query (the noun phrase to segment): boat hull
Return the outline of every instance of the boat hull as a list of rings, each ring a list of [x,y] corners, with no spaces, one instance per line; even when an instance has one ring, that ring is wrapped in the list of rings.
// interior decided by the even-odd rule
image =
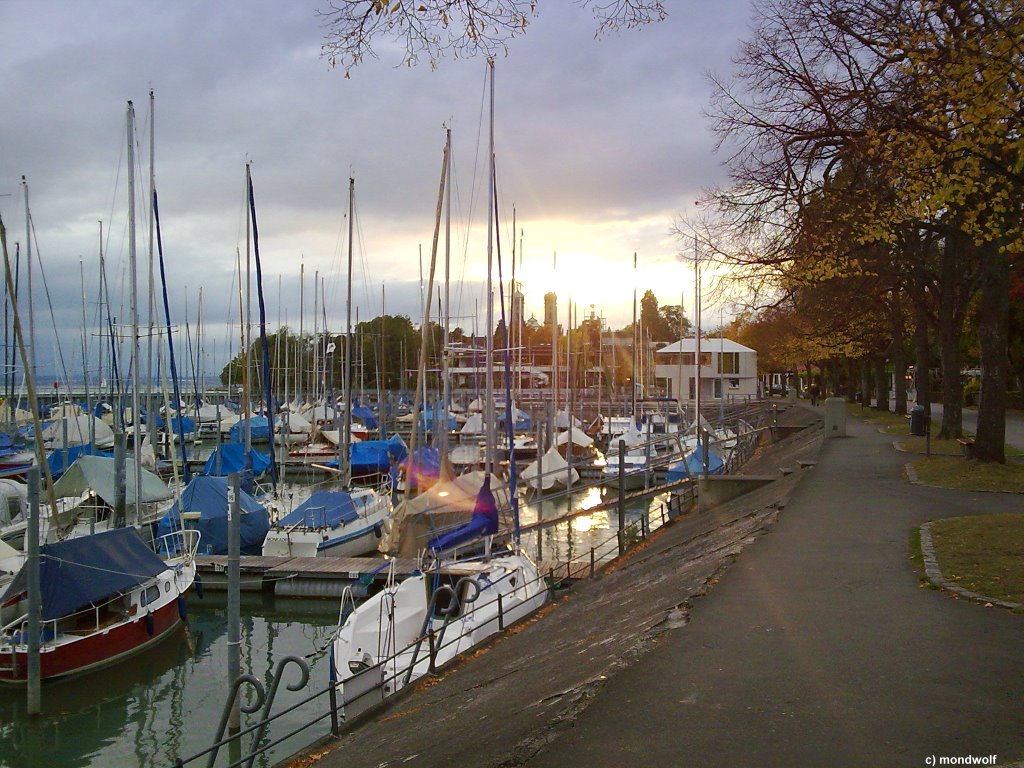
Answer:
[[[428,618],[431,605],[427,594],[435,577],[434,573],[416,575],[376,595],[356,609],[340,629],[334,643],[334,657],[343,692],[347,697],[346,683],[367,668],[379,666],[383,673],[382,696],[388,696],[437,667],[442,666],[509,626],[538,610],[547,601],[547,587],[534,564],[523,555],[499,556],[490,562],[456,566],[457,590],[465,581],[474,580],[477,590],[460,590],[463,607],[458,616],[440,624]],[[433,657],[428,641],[416,641],[427,625],[434,627]]]
[[[146,614],[130,622],[119,624],[70,641],[53,644],[44,642],[40,649],[40,677],[44,680],[84,673],[119,661],[133,654],[142,652],[166,637],[181,623],[178,605],[175,600],[148,614],[152,619],[151,629]],[[0,652],[0,683],[24,683],[27,678],[27,649],[22,645],[9,652]]]

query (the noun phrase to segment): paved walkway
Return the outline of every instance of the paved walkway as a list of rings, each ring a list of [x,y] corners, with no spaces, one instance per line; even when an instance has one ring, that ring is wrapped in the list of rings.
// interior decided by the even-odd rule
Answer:
[[[909,529],[931,519],[998,511],[1020,512],[1024,505],[1019,495],[957,492],[910,485],[900,475],[906,456],[893,451],[890,438],[851,420],[847,438],[827,439],[814,473],[802,480],[772,531],[743,553],[706,597],[693,606],[688,627],[670,632],[637,664],[615,675],[569,728],[526,764],[531,768],[638,766],[938,766],[942,757],[997,756],[996,766],[1024,757],[1024,617],[922,588],[907,558]]]

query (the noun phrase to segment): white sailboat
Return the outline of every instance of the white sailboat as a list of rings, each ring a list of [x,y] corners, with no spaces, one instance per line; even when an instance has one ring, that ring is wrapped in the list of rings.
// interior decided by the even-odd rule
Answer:
[[[318,490],[291,512],[277,521],[265,538],[262,550],[263,556],[282,555],[303,557],[324,556],[356,556],[371,553],[378,548],[392,510],[390,495],[385,491],[351,486],[349,449],[351,426],[351,409],[345,408],[346,417],[340,430],[341,440],[337,452],[342,483],[346,490]],[[349,179],[349,313],[346,332],[345,363],[345,403],[351,402],[351,302],[354,196],[354,179]],[[319,405],[324,415],[329,409],[333,419],[333,409]]]
[[[493,345],[489,342],[487,393],[484,423],[487,436],[487,460],[475,495],[466,494],[453,504],[453,487],[465,478],[439,482],[428,491],[437,502],[424,501],[425,511],[457,515],[472,510],[468,523],[427,542],[429,561],[422,571],[399,584],[393,583],[355,609],[340,627],[333,648],[334,678],[340,681],[345,698],[351,700],[361,691],[374,690],[376,694],[362,698],[348,713],[375,698],[379,701],[541,607],[547,599],[547,587],[535,564],[518,547],[494,556],[490,551],[490,535],[498,530],[500,505],[491,489],[494,468]],[[491,79],[490,196],[488,227],[489,262],[494,239],[493,62],[489,62]],[[451,551],[462,544],[483,541],[486,553],[482,559],[452,559]],[[450,134],[446,145],[439,198],[443,192],[449,165]],[[431,272],[432,283],[441,205],[439,200]],[[488,268],[488,296],[492,295]],[[432,643],[426,640],[427,633],[433,633]],[[425,367],[421,356],[420,375]],[[518,545],[518,525],[514,544]]]
[[[553,445],[536,461],[527,466],[520,476],[527,486],[536,490],[566,489],[579,481],[579,473],[575,468],[571,468],[559,451],[557,443]]]

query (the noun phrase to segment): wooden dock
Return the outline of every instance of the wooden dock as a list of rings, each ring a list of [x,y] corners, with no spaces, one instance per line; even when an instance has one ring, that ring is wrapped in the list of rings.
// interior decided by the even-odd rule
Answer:
[[[400,581],[418,570],[418,563],[413,558],[398,558],[391,560],[369,557],[329,557],[241,556],[240,561],[240,578],[242,591],[272,592],[277,595],[319,597],[340,597],[346,586],[352,585],[354,592],[365,592],[373,582],[385,582],[393,565],[395,576]],[[223,590],[227,588],[227,556],[196,556],[197,568],[205,588]]]
[[[374,591],[388,579],[392,562],[396,580],[400,581],[420,571],[418,561],[413,558],[395,558],[390,560],[374,557],[326,557],[240,556],[240,590],[248,592],[268,592],[278,596],[324,598],[340,598],[346,587],[351,586],[355,597],[360,598]],[[224,592],[227,588],[227,556],[200,556],[196,558],[198,572],[204,589]],[[543,561],[537,564],[543,575],[557,581],[569,581],[590,576],[590,564]]]

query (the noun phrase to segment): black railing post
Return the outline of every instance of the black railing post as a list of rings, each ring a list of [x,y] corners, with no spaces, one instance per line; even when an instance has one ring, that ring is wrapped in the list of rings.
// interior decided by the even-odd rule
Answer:
[[[329,702],[331,718],[331,734],[336,737],[340,735],[340,725],[338,717],[337,689],[337,680],[334,650],[334,645],[332,642],[330,653],[329,662],[330,666],[329,671]]]
[[[498,630],[504,632],[503,600],[503,595],[499,592],[497,596],[498,610]]]
[[[435,635],[433,627],[429,627],[427,635],[428,642],[429,664],[428,670],[430,674],[434,674],[436,670],[435,661],[436,663],[436,658]]]

